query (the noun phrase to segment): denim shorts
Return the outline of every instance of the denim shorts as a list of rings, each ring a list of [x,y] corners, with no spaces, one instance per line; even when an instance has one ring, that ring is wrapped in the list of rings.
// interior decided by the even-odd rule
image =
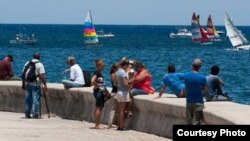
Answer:
[[[146,95],[148,93],[146,92],[142,89],[133,88],[131,91],[132,95]]]
[[[96,107],[100,107],[100,108],[104,107],[104,101],[105,103],[103,92],[100,90],[94,90],[94,96],[96,100]]]

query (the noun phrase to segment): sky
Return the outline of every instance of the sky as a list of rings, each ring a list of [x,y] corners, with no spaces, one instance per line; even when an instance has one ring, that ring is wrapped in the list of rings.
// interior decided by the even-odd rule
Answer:
[[[209,14],[211,14],[214,25],[224,25],[224,20],[225,12],[227,12],[232,19],[235,25],[250,25],[250,0],[0,0],[0,24],[84,24],[85,17],[88,10],[91,10],[94,24],[123,25],[190,25],[193,12],[200,15],[201,24],[205,25]]]

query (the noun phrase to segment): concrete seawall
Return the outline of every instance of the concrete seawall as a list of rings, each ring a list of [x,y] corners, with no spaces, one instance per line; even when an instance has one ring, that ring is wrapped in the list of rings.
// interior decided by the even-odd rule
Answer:
[[[152,100],[154,96],[135,96],[135,106],[132,117],[127,120],[126,126],[130,129],[153,134],[165,137],[172,138],[172,130],[174,124],[186,124],[185,105],[185,98],[177,98],[172,95],[163,95],[162,99]],[[92,87],[84,88],[74,88],[67,90],[65,90],[62,84],[49,83],[47,96],[50,112],[65,119],[82,120],[93,122],[94,120],[93,114],[95,106],[95,100],[92,93]],[[204,112],[204,124],[250,124],[250,106],[231,102],[206,102]],[[0,81],[0,111],[6,111],[23,113],[23,107],[24,91],[22,90],[20,81]],[[105,104],[102,114],[101,122],[104,124],[108,124],[109,114],[114,104],[114,99],[110,99]],[[46,113],[46,107],[45,109],[44,99],[42,99],[42,113]]]

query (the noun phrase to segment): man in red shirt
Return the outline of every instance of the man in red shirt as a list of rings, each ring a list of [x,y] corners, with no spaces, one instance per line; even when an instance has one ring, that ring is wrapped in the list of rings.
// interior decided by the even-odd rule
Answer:
[[[13,57],[12,55],[8,55],[3,59],[5,60],[0,60],[0,80],[7,80],[11,79],[14,75],[12,71],[12,67],[11,62],[13,62]]]

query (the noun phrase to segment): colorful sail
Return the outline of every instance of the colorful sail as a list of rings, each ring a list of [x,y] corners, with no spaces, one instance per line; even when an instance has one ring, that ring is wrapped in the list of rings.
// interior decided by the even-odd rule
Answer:
[[[85,21],[83,34],[84,38],[86,44],[90,45],[93,44],[97,44],[98,42],[98,38],[96,34],[96,33],[92,20],[91,11],[89,10],[86,17]]]
[[[207,34],[206,34],[204,29],[200,26],[199,21],[199,20],[195,14],[196,13],[193,13],[191,25],[192,39],[192,40],[194,43],[207,42],[208,40]]]
[[[214,25],[213,24],[212,19],[210,14],[207,20],[207,27],[206,32],[208,36],[208,38],[212,39],[215,38],[220,38],[219,34],[218,34],[216,29]]]

